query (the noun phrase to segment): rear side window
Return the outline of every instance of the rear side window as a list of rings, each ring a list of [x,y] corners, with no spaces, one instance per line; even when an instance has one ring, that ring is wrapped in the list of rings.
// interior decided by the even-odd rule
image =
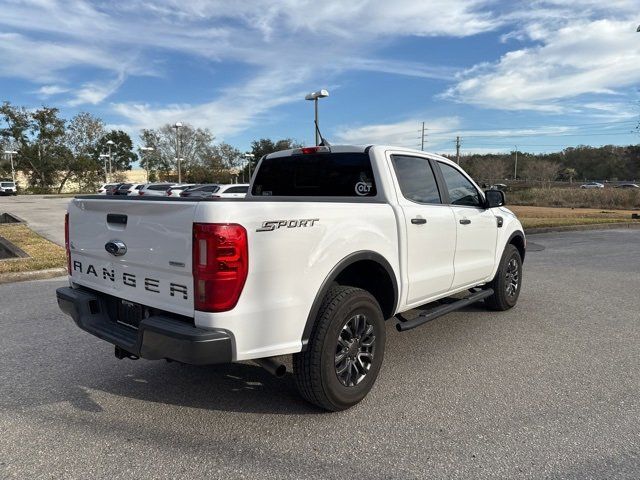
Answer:
[[[246,193],[248,190],[248,186],[237,186],[235,187],[231,187],[225,190],[223,193]]]
[[[440,204],[441,200],[434,173],[428,159],[419,157],[408,156],[392,155],[392,161],[402,194],[408,200],[424,204]]]
[[[151,185],[146,188],[149,190],[162,191],[166,191],[172,185],[168,184],[160,184],[156,185]]]
[[[370,160],[368,153],[326,153],[295,155],[285,157],[267,158],[262,161],[254,181],[251,195],[258,196],[343,197],[370,197],[375,196],[377,192]]]

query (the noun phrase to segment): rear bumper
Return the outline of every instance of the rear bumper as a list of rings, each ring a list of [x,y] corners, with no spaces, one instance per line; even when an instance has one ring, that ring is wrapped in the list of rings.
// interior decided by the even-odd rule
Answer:
[[[94,292],[67,287],[63,287],[56,290],[58,305],[63,312],[71,317],[80,328],[139,357],[152,360],[165,358],[188,364],[201,365],[232,362],[232,339],[230,334],[220,331],[204,330],[167,316],[155,315],[142,320],[137,330],[118,323],[109,316],[104,297]]]

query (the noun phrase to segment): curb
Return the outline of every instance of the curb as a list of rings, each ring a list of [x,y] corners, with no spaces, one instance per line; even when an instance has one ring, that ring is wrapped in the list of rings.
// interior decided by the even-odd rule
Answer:
[[[616,222],[614,223],[591,224],[585,225],[572,225],[566,226],[544,227],[525,229],[525,234],[527,235],[547,233],[571,231],[596,230],[621,229],[619,228],[635,229],[640,228],[640,222]]]
[[[5,284],[10,283],[53,278],[57,277],[66,276],[67,272],[66,268],[53,268],[51,269],[23,272],[11,272],[3,274],[0,274],[0,284]]]

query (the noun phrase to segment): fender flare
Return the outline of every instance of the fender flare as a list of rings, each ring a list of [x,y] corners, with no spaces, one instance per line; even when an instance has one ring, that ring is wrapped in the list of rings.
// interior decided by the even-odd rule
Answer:
[[[523,251],[521,256],[521,260],[524,261],[526,250],[526,238],[524,232],[520,230],[516,230],[510,235],[505,244],[505,247],[511,243],[514,238],[518,237],[522,240],[523,244]]]
[[[329,273],[321,285],[313,303],[304,327],[302,338],[302,351],[305,351],[315,323],[316,318],[322,302],[335,280],[343,270],[352,264],[364,260],[370,260],[379,264],[387,273],[391,279],[393,285],[394,303],[394,313],[397,308],[399,294],[398,289],[398,283],[393,269],[389,262],[380,254],[372,251],[358,251],[347,256],[337,263]]]

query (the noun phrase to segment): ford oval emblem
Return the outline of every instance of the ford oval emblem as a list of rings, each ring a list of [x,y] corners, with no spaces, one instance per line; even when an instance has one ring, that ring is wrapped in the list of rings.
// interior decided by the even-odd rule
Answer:
[[[105,250],[109,253],[115,256],[123,256],[127,252],[127,248],[124,242],[117,240],[113,240],[105,243]]]

